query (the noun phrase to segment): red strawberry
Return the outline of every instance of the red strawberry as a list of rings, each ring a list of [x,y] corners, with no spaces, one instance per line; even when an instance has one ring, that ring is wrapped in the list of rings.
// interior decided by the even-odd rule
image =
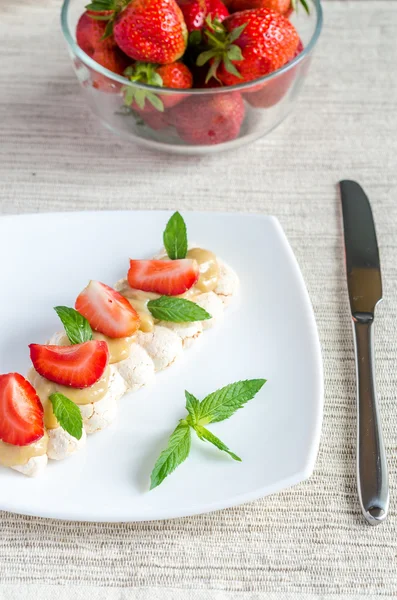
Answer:
[[[205,19],[207,15],[207,5],[206,0],[176,0],[183,14],[184,19],[189,33],[196,30],[200,30],[203,28]]]
[[[79,19],[76,30],[76,37],[77,43],[85,53],[102,66],[117,74],[122,75],[131,60],[123,54],[116,44],[113,37],[109,37],[104,40],[102,38],[105,32],[106,26],[106,21],[96,20],[88,16],[93,13],[87,11]],[[95,88],[111,92],[118,92],[121,87],[110,79],[90,69],[92,78],[92,84]]]
[[[83,388],[90,387],[101,378],[107,366],[109,359],[109,352],[107,342],[94,340],[79,344],[68,346],[63,346],[30,344],[30,355],[34,368],[40,375],[49,380],[59,384],[76,388]]]
[[[137,62],[125,70],[125,75],[134,83],[143,83],[157,87],[181,89],[188,89],[192,87],[193,79],[192,75],[187,66],[180,62],[164,65]],[[126,86],[124,94],[124,103],[139,112],[146,112],[161,111],[177,104],[184,99],[184,95],[180,94],[160,94],[146,90],[133,86]]]
[[[173,296],[183,294],[197,282],[199,275],[199,268],[197,262],[191,259],[181,259],[177,260],[130,260],[130,268],[128,272],[128,283],[132,288],[164,295]]]
[[[114,37],[117,44],[123,52],[135,60],[163,64],[175,62],[184,54],[187,43],[187,30],[181,10],[175,0],[132,0],[128,5],[116,18],[114,25]]]
[[[0,375],[0,438],[3,442],[17,446],[25,446],[34,442],[44,436],[44,414],[43,407],[35,390],[31,384],[21,375],[17,373],[10,373],[8,374]]]
[[[190,144],[210,145],[222,143],[235,139],[238,135],[244,118],[244,105],[241,94],[237,92],[222,94],[214,94],[210,96],[192,96],[173,110],[173,122],[181,139]]]
[[[225,20],[230,14],[229,10],[224,3],[220,0],[206,0],[207,6],[207,16],[212,20],[216,18],[220,23]]]
[[[252,9],[265,8],[272,10],[276,12],[284,15],[288,15],[291,9],[291,0],[229,0],[228,5],[229,11],[232,13],[239,12]]]
[[[118,292],[110,287],[100,282],[91,280],[87,287],[80,293],[76,300],[75,306],[76,310],[88,320],[92,328],[111,338],[118,338],[130,336],[138,330],[140,321],[137,313],[127,300]]]
[[[164,129],[170,125],[172,125],[172,121],[170,120],[170,116],[168,112],[159,112],[155,111],[151,112],[143,111],[137,111],[140,115],[144,122],[152,129],[156,131],[159,131]]]
[[[246,101],[252,106],[259,108],[270,108],[279,102],[285,95],[290,88],[297,74],[296,66],[279,75],[274,79],[258,85],[254,85],[251,90],[247,90],[244,94]],[[294,58],[300,54],[304,48],[304,47],[300,39]]]
[[[221,24],[215,22],[211,24],[209,33],[207,37],[209,50],[198,56],[197,63],[200,67],[210,59],[211,65],[207,78],[216,75],[223,84],[232,85],[253,80],[277,70],[293,58],[299,43],[299,37],[297,31],[287,18],[273,11],[263,8],[261,9],[249,10],[234,14],[229,17]]]

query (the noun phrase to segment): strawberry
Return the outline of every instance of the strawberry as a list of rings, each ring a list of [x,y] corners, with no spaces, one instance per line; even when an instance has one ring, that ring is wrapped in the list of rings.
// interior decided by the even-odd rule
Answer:
[[[188,89],[192,87],[193,81],[192,75],[188,67],[180,62],[164,65],[136,62],[135,64],[127,68],[124,74],[134,83],[138,82],[157,87],[173,88],[178,89]],[[133,86],[125,86],[124,97],[124,103],[139,112],[153,112],[153,110],[162,111],[166,108],[173,106],[183,100],[184,95],[176,94],[159,94]]]
[[[137,111],[144,122],[152,129],[156,131],[162,130],[173,124],[171,123],[169,112],[159,112],[155,111],[151,112],[141,111]]]
[[[286,15],[288,14],[291,8],[291,0],[230,0],[228,4],[229,11],[232,13],[248,10],[262,8],[266,8],[274,11],[281,14]]]
[[[207,15],[207,4],[206,0],[177,0],[178,5],[182,11],[183,15],[186,25],[188,33],[196,30],[200,30],[203,28],[205,19]]]
[[[207,6],[207,16],[211,20],[217,19],[220,22],[224,21],[230,14],[229,10],[224,3],[220,0],[206,0]]]
[[[173,122],[181,139],[190,144],[210,145],[222,143],[235,139],[238,135],[244,118],[244,105],[241,94],[237,92],[229,92],[224,94],[214,94],[210,96],[192,96],[173,110],[174,114]]]
[[[21,375],[17,373],[0,374],[0,438],[3,442],[17,446],[25,446],[33,443],[44,436],[44,410],[39,398],[33,386]]]
[[[77,43],[85,53],[102,66],[117,74],[122,75],[131,60],[117,47],[113,37],[102,39],[105,33],[106,27],[106,22],[92,18],[93,13],[87,10],[79,19],[76,30],[76,37]],[[121,86],[117,84],[110,79],[90,69],[92,78],[92,84],[95,88],[111,92],[118,92]]]
[[[199,275],[199,269],[198,264],[195,260],[189,259],[180,259],[178,260],[130,260],[130,268],[128,272],[128,283],[132,288],[164,295],[173,296],[183,294],[197,282]]]
[[[207,80],[214,75],[225,85],[233,85],[259,78],[278,69],[293,58],[299,44],[299,37],[297,31],[287,18],[268,9],[262,8],[233,14],[221,24],[216,20],[209,24],[204,34],[208,42],[208,49],[197,57],[197,63],[199,67],[210,61],[211,66],[207,76]]]
[[[109,352],[107,342],[94,340],[79,344],[68,346],[63,346],[30,344],[30,355],[34,368],[40,375],[49,380],[59,384],[75,388],[83,388],[90,387],[101,378],[107,366],[109,359]]]
[[[273,80],[265,82],[261,84],[253,86],[253,88],[245,92],[244,96],[247,102],[252,106],[258,108],[270,108],[279,102],[285,95],[290,88],[297,74],[296,66],[277,76]],[[304,48],[301,40],[300,39],[298,47],[293,58],[294,58],[300,54]]]
[[[76,310],[88,320],[92,328],[111,338],[118,338],[131,336],[138,330],[140,321],[137,313],[128,301],[120,293],[103,283],[91,280],[88,285],[79,295],[76,300],[75,305]]]

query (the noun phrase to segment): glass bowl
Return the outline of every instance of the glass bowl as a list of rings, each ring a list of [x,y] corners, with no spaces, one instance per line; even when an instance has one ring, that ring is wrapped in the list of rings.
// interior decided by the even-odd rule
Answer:
[[[235,148],[253,141],[272,131],[291,112],[309,69],[312,54],[322,28],[322,12],[320,0],[312,0],[310,17],[301,7],[290,17],[300,36],[305,48],[296,58],[280,69],[255,81],[228,87],[185,90],[162,88],[160,93],[157,88],[142,84],[132,83],[127,79],[112,72],[92,60],[75,42],[75,32],[78,19],[84,11],[87,0],[64,0],[61,15],[62,29],[67,42],[74,69],[88,104],[104,126],[122,138],[153,149],[183,154],[205,154]],[[124,103],[127,94],[139,89],[156,93],[165,108],[162,113],[146,102],[144,111],[133,110]]]

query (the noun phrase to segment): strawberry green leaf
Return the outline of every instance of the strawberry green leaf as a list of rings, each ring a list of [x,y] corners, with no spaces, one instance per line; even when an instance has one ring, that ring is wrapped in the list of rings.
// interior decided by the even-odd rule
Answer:
[[[177,322],[177,323],[201,321],[211,319],[211,315],[201,307],[193,302],[185,299],[169,296],[161,296],[160,298],[148,301],[147,307],[154,318],[163,321]]]
[[[172,260],[185,258],[188,250],[187,233],[186,225],[184,219],[178,211],[172,215],[167,224],[163,234],[163,241],[168,257]]]
[[[206,76],[205,82],[208,83],[213,76],[218,82],[220,81],[217,75],[217,70],[221,62],[221,57],[216,57],[210,67]]]
[[[153,86],[159,87],[163,87],[163,80],[161,76],[156,72],[154,71],[151,76],[150,81],[148,81],[149,84]]]
[[[200,30],[195,30],[191,32],[189,36],[189,45],[196,46],[200,45],[200,44],[202,40],[202,35]]]
[[[123,90],[124,92],[124,105],[126,106],[130,106],[132,103],[134,99],[134,88],[130,86],[124,86]]]
[[[231,43],[238,39],[246,27],[248,23],[246,23],[232,30],[230,34],[229,35],[228,39]]]
[[[307,0],[300,0],[301,3],[305,10],[308,15],[310,15],[310,10],[308,5],[306,1]]]
[[[193,426],[197,423],[197,417],[199,409],[200,403],[198,399],[186,390],[185,389],[186,405],[186,410],[187,410],[189,414],[188,418]]]
[[[137,89],[134,92],[134,98],[139,108],[144,109],[146,97],[146,93],[145,90]]]
[[[114,24],[114,20],[110,20],[107,25],[104,32],[103,36],[101,38],[102,41],[108,38],[113,35]]]
[[[197,58],[196,62],[197,66],[202,66],[208,62],[212,58],[216,57],[216,51],[212,50],[208,50],[203,52],[202,52]]]
[[[111,21],[109,20],[113,18],[111,16],[103,15],[96,15],[90,14],[88,15],[91,19],[99,21]],[[105,39],[104,38],[102,35],[101,40]]]
[[[152,490],[163,482],[165,478],[175,470],[179,465],[185,461],[189,454],[191,445],[191,433],[189,424],[185,421],[181,421],[169,438],[166,449],[162,451],[155,465],[151,474],[151,482],[150,489]]]
[[[147,92],[146,95],[146,99],[151,103],[154,108],[160,112],[164,112],[164,107],[163,103],[159,97],[155,94],[151,92]]]
[[[248,401],[252,399],[267,381],[264,379],[254,379],[250,380],[240,381],[226,386],[216,391],[209,395],[200,403],[199,418],[199,424],[204,425],[211,422],[217,422],[225,420],[231,416]]]
[[[223,60],[225,68],[230,74],[234,75],[242,80],[242,76],[234,65],[231,61],[227,54],[226,53]]]
[[[49,396],[52,406],[54,414],[59,424],[65,431],[78,440],[81,439],[83,431],[83,422],[81,413],[79,407],[73,402],[61,393],[54,393]]]
[[[77,311],[75,309],[64,306],[58,306],[53,308],[61,320],[68,338],[72,345],[86,342],[92,340],[92,330],[88,320]]]
[[[235,460],[241,462],[241,458],[231,451],[220,439],[215,436],[212,432],[205,428],[197,425],[194,428],[198,436],[203,440],[207,441],[211,443],[219,449],[225,452],[231,456]]]
[[[231,45],[227,51],[227,56],[230,60],[235,61],[239,61],[243,60],[243,56],[240,47],[236,45]]]

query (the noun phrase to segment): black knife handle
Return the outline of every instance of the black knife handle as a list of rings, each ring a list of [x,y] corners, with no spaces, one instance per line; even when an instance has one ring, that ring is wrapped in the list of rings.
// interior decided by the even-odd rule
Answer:
[[[353,323],[357,376],[357,408],[358,416],[357,439],[357,477],[359,498],[363,514],[369,524],[376,525],[382,522],[387,516],[389,505],[389,495],[388,472],[379,411],[377,405],[375,382],[373,331],[373,315],[358,314],[353,317]]]

